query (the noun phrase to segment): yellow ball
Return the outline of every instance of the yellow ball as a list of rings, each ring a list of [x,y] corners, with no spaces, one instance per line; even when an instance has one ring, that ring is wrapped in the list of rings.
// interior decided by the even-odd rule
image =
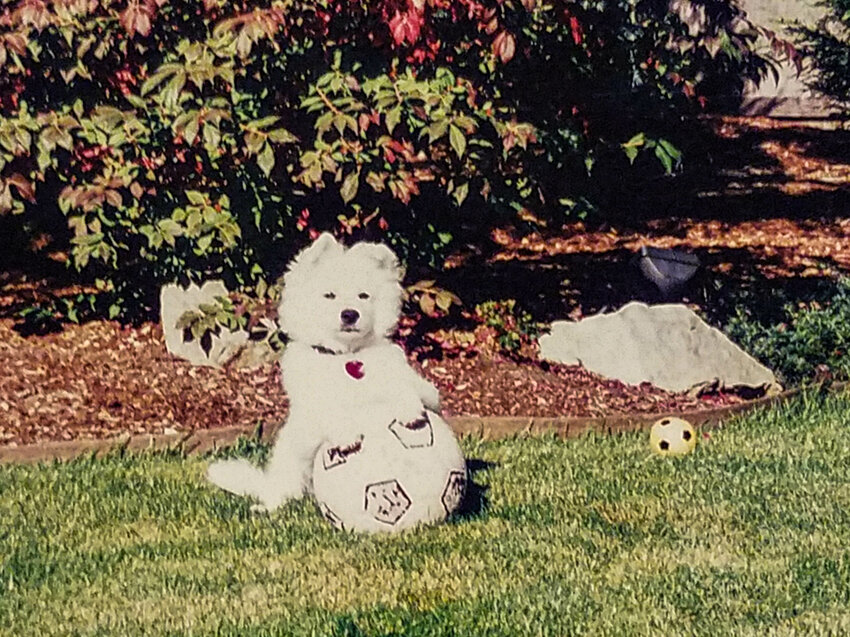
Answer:
[[[693,451],[696,445],[696,434],[692,425],[684,419],[673,417],[664,417],[655,422],[652,426],[650,433],[650,445],[653,452],[663,456],[674,456],[685,455]]]

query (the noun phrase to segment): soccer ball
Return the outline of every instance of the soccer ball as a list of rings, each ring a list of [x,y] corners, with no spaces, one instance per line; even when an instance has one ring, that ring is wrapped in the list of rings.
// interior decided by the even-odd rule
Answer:
[[[650,446],[655,453],[665,456],[674,456],[685,455],[693,451],[696,445],[696,436],[694,428],[688,421],[674,417],[665,417],[656,421],[652,426],[650,433]]]
[[[443,521],[459,507],[465,493],[467,478],[465,461],[454,435],[447,423],[434,412],[425,411],[419,419],[406,423],[393,420],[366,428],[343,444],[325,444],[318,451],[313,466],[313,491],[320,509],[327,520],[339,529],[373,532],[396,532],[420,524],[429,524]]]

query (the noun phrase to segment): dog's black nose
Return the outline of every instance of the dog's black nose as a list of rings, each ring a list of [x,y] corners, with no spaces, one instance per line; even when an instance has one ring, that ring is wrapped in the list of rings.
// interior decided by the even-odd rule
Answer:
[[[340,313],[341,320],[344,325],[353,325],[358,321],[359,317],[359,312],[353,309],[345,309]]]

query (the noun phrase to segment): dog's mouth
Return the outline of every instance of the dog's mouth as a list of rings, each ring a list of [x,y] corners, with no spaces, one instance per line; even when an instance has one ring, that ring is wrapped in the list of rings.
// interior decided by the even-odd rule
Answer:
[[[357,333],[361,332],[359,328],[355,326],[350,326],[344,325],[340,327],[340,332],[347,333]]]

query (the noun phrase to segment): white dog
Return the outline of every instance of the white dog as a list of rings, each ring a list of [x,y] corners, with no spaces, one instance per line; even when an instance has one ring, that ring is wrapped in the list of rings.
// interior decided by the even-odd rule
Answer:
[[[277,438],[267,467],[261,470],[244,460],[222,460],[209,466],[208,479],[226,491],[259,499],[257,510],[272,510],[311,491],[313,460],[322,443],[345,443],[351,440],[350,423],[362,421],[375,411],[388,411],[401,422],[409,422],[421,417],[423,407],[439,413],[439,391],[410,367],[403,351],[388,339],[397,322],[401,304],[400,268],[395,254],[384,244],[358,243],[347,250],[326,232],[295,258],[284,277],[284,294],[279,310],[281,326],[290,338],[281,362],[284,383],[290,402],[290,413]]]

